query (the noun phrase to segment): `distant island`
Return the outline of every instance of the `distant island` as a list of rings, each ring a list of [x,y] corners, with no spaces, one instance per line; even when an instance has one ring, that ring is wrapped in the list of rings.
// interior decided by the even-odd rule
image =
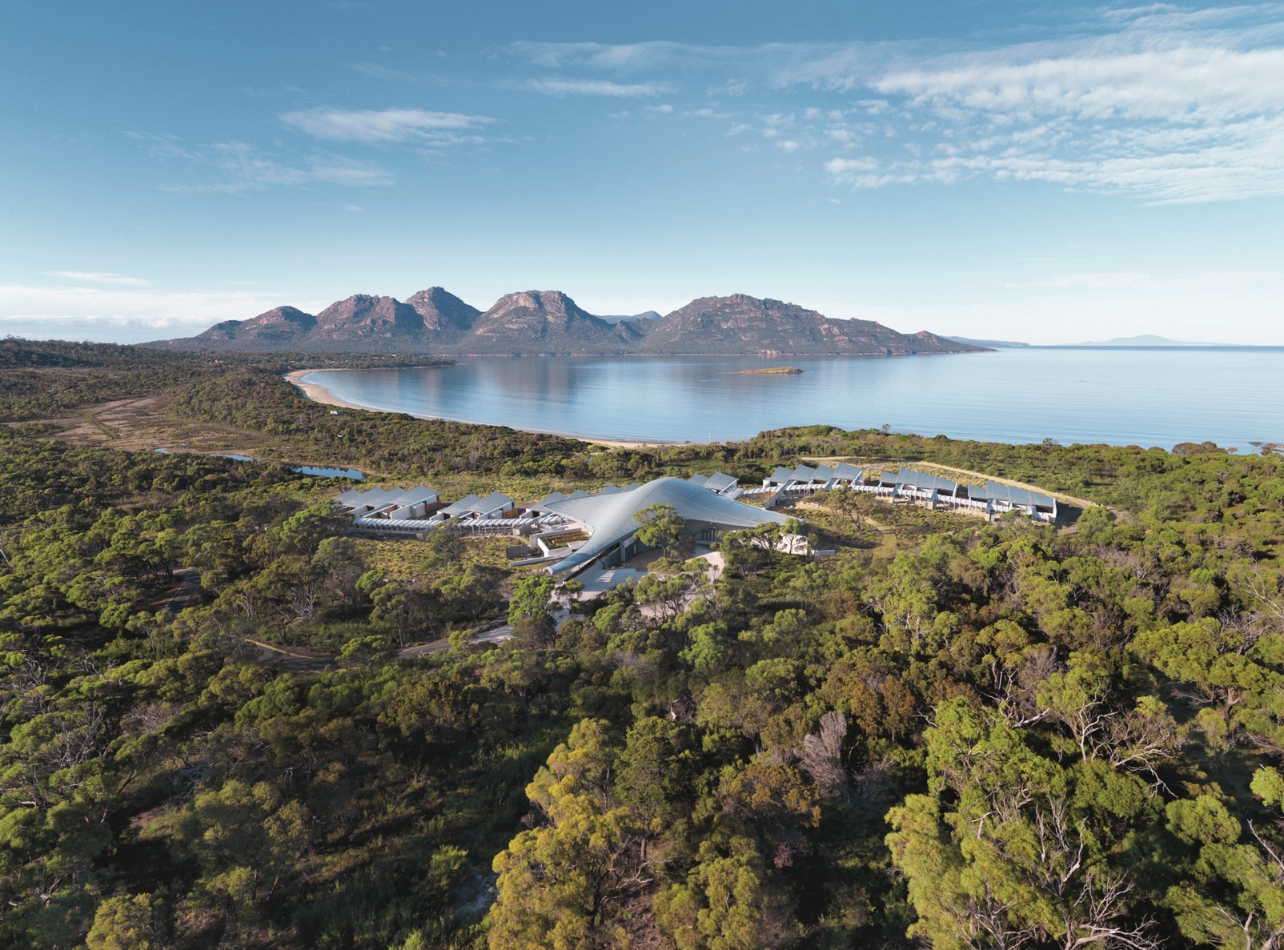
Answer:
[[[1077,344],[1083,346],[1114,346],[1119,347],[1134,346],[1141,347],[1164,346],[1191,346],[1212,345],[1192,342],[1175,340],[1152,334],[1144,334],[1135,336],[1114,338],[1109,340]]]
[[[772,367],[757,369],[750,369],[735,371],[731,374],[740,375],[800,375],[805,371],[800,368],[792,366],[783,366],[781,367]]]
[[[873,321],[830,318],[795,304],[742,294],[699,298],[663,316],[653,311],[624,317],[599,317],[584,310],[561,291],[528,291],[505,295],[484,312],[437,286],[403,300],[356,294],[313,315],[291,306],[280,306],[247,320],[226,320],[191,338],[157,341],[147,346],[177,350],[228,350],[248,352],[426,354],[437,356],[528,355],[709,355],[777,357],[800,356],[887,356],[980,352],[985,348],[942,338],[926,330],[906,335]]]

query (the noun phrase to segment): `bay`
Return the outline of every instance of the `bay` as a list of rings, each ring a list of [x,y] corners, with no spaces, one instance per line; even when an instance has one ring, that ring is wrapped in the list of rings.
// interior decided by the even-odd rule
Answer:
[[[846,429],[890,426],[891,431],[1020,444],[1045,440],[1170,447],[1182,441],[1211,441],[1249,453],[1251,442],[1284,444],[1284,347],[1081,348],[1031,347],[976,354],[878,358],[624,357],[476,357],[436,369],[318,370],[303,377],[351,405],[420,416],[601,439],[670,442],[740,441],[767,429],[818,424],[836,425]],[[741,371],[788,365],[804,370],[798,375],[749,375]]]

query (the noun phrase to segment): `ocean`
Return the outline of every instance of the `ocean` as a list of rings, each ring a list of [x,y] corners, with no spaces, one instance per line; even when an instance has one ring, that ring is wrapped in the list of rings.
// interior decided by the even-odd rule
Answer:
[[[1171,447],[1182,441],[1210,441],[1248,453],[1255,443],[1284,443],[1284,347],[1081,348],[1032,346],[978,354],[872,358],[627,357],[463,357],[453,366],[426,369],[316,371],[304,377],[348,403],[374,409],[583,437],[676,443],[743,440],[767,429],[817,424],[854,428],[890,426],[892,431],[1019,444],[1044,441]],[[804,371],[797,375],[755,375],[740,371],[792,365]]]

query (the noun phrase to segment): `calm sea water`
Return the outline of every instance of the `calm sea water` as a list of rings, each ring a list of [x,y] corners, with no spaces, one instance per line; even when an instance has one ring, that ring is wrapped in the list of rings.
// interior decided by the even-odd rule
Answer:
[[[1020,348],[980,354],[879,359],[797,358],[770,361],[736,357],[616,358],[573,357],[467,358],[450,367],[408,370],[316,371],[305,378],[350,403],[375,409],[585,437],[681,442],[741,440],[769,428],[826,423],[847,428],[890,426],[893,431],[1013,443],[1043,441],[1171,446],[1178,442],[1209,440],[1250,453],[1250,441],[1284,443],[1284,347],[1280,348]],[[793,364],[805,372],[794,376],[737,375],[738,370]]]

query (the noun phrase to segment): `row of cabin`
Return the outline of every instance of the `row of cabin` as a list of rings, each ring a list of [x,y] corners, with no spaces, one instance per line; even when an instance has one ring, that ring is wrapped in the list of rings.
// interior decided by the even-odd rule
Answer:
[[[801,465],[794,469],[779,467],[763,481],[763,488],[791,490],[819,490],[836,488],[840,485],[856,485],[862,482],[863,470],[841,461],[834,467],[822,465],[812,467]]]
[[[1044,521],[1054,521],[1057,516],[1057,502],[1052,496],[989,480],[982,486],[961,484],[938,476],[901,467],[898,471],[866,472],[846,463],[839,463],[835,466],[820,465],[813,467],[801,465],[794,469],[778,467],[755,492],[772,491],[779,493],[808,492],[833,489],[845,485],[858,490],[889,493],[895,496],[924,498],[932,502],[942,502],[984,510],[992,515],[1017,510]]]
[[[1057,503],[1055,497],[990,480],[981,486],[958,483],[930,474],[900,468],[897,473],[881,472],[876,483],[880,489],[891,489],[894,494],[924,497],[936,502],[968,503],[966,507],[983,508],[989,514],[1000,514],[1017,510],[1040,520],[1055,521],[1057,514]],[[866,480],[866,484],[871,484],[873,480]]]
[[[408,528],[430,527],[452,519],[479,520],[509,517],[514,510],[514,500],[496,491],[484,498],[471,494],[449,505],[442,503],[435,489],[422,485],[411,489],[352,489],[341,494],[335,499],[360,525],[364,523],[397,522]]]

